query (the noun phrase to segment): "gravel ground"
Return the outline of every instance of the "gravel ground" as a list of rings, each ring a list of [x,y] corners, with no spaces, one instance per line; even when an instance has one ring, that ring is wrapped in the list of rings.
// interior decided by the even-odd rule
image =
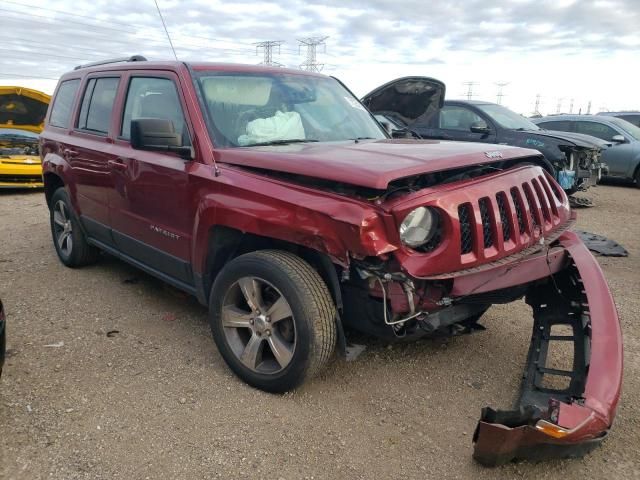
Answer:
[[[335,360],[323,374],[295,392],[281,396],[262,393],[239,382],[226,367],[211,340],[205,309],[189,297],[109,256],[97,265],[79,270],[66,269],[56,258],[50,238],[48,216],[42,192],[0,194],[0,294],[8,315],[8,358],[0,385],[0,479],[146,478],[217,478],[410,478],[469,479],[518,478],[609,479],[640,478],[640,335],[634,327],[640,323],[640,189],[623,186],[599,186],[588,193],[598,207],[580,211],[578,227],[617,239],[631,252],[629,258],[600,258],[620,312],[625,339],[625,383],[615,427],[602,447],[583,459],[532,464],[525,462],[488,470],[473,462],[471,437],[482,406],[509,407],[516,396],[528,346],[531,325],[529,311],[522,302],[490,309],[483,319],[488,331],[443,342],[431,340],[393,347],[366,338],[367,349],[355,362]]]

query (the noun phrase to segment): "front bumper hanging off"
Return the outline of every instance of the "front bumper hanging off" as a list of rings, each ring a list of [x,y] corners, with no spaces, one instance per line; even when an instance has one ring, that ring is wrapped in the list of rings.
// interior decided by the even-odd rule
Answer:
[[[612,424],[621,390],[622,374],[622,342],[620,324],[612,297],[599,265],[575,233],[566,231],[558,240],[568,256],[568,266],[545,281],[535,282],[525,297],[534,314],[534,328],[519,400],[515,410],[501,412],[485,407],[474,435],[474,459],[487,466],[494,466],[518,459],[534,460],[581,456],[596,447],[605,437]],[[549,346],[556,342],[573,343],[573,366],[570,371],[550,367]],[[558,379],[565,382],[558,388]]]

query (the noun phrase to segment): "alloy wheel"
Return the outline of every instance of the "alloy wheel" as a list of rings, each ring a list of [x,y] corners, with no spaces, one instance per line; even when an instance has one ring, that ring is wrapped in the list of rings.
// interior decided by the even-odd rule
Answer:
[[[227,291],[223,303],[221,316],[225,339],[230,348],[243,365],[255,372],[263,374],[274,374],[280,372],[290,364],[295,350],[296,342],[296,333],[294,317],[289,303],[279,290],[265,280],[257,277],[242,277],[231,285]]]
[[[61,199],[55,203],[53,214],[55,238],[60,252],[66,257],[70,256],[73,248],[72,225],[69,210],[65,203]]]

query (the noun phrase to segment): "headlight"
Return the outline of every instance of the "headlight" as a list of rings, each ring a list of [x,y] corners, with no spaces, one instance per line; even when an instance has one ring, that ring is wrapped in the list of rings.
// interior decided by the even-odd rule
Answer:
[[[419,247],[430,241],[437,231],[439,222],[438,213],[433,209],[426,207],[419,207],[408,214],[400,225],[399,231],[401,241],[406,245],[413,248]]]

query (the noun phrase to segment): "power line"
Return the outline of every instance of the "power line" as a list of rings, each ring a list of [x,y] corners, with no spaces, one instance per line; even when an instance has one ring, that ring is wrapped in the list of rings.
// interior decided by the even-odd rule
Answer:
[[[141,30],[146,30],[144,33],[146,41],[156,42],[165,41],[165,35],[158,32],[148,31],[150,26],[144,26],[140,25],[140,30],[128,30],[78,21],[62,19],[58,19],[32,13],[20,12],[13,10],[9,10],[0,8],[0,11],[4,11],[23,16],[30,17],[28,23],[37,23],[45,25],[49,27],[54,23],[65,25],[71,23],[85,27],[95,28],[124,33],[130,36],[136,36],[141,34]],[[223,51],[237,52],[246,54],[251,50],[247,49],[235,49],[227,47],[221,48],[207,45],[207,48]],[[187,38],[198,38],[213,42],[217,41],[231,43],[231,41],[200,36],[190,34]],[[112,34],[93,30],[91,33],[92,37],[99,35],[107,36],[110,41],[117,41]],[[4,17],[4,20],[12,20],[20,22],[24,20],[14,17]],[[191,44],[195,47],[203,47],[202,43]],[[188,44],[189,41],[181,38],[179,42]],[[74,32],[74,35],[80,35],[85,32]],[[32,18],[40,18],[46,20],[35,20]],[[167,45],[164,42],[163,46]]]
[[[154,0],[155,5],[157,9],[159,17],[160,17],[162,24],[168,40],[176,61],[178,60],[178,58],[175,49],[168,31],[163,17],[159,6],[157,0]]]
[[[285,42],[280,40],[276,41],[265,41],[256,43],[256,55],[261,48],[263,52],[263,60],[262,64],[270,66],[281,66],[283,65],[273,60],[273,51],[277,46],[278,50],[278,53],[280,53],[280,46]]]
[[[299,50],[304,46],[306,49],[306,61],[300,65],[300,68],[309,71],[320,72],[325,65],[317,63],[317,46],[323,46],[326,53],[326,45],[325,41],[329,36],[320,37],[318,36],[315,37],[309,37],[301,39],[298,39],[299,45]]]
[[[31,79],[40,79],[53,80],[57,81],[60,77],[51,77],[41,76],[27,75],[16,73],[11,73],[1,72],[0,76],[10,78]]]

